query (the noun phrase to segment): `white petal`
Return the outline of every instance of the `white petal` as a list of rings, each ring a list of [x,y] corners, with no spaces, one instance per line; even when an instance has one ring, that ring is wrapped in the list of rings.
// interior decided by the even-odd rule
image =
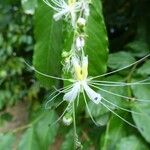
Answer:
[[[68,9],[65,9],[53,15],[53,17],[55,20],[56,21],[60,20],[63,16],[64,15],[67,13],[68,13]]]
[[[74,28],[76,24],[76,14],[74,10],[72,10],[71,12],[70,10],[71,18],[71,23]]]
[[[79,59],[76,57],[72,57],[72,62],[73,66],[78,66],[79,64]]]
[[[84,56],[82,59],[82,66],[88,66],[88,56]]]
[[[85,41],[83,37],[77,37],[76,42],[76,44],[77,50],[81,50],[84,46],[85,45]]]
[[[95,104],[99,104],[102,98],[100,94],[95,92],[94,90],[89,87],[85,82],[83,85],[83,87],[86,93],[90,100],[91,99]]]
[[[80,84],[79,83],[75,83],[70,91],[65,94],[63,98],[63,100],[65,100],[71,102],[75,100],[80,91]]]

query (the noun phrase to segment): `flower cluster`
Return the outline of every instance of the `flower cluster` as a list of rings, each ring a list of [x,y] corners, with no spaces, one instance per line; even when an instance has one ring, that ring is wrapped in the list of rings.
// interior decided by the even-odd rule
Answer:
[[[84,90],[91,101],[92,100],[95,104],[99,104],[99,103],[101,100],[101,96],[100,94],[95,92],[94,90],[89,87],[88,82],[88,77],[87,79],[88,73],[88,57],[83,56],[85,57],[81,58],[83,59],[81,64],[79,64],[79,59],[74,57],[72,59],[73,68],[74,72],[74,76],[75,80],[73,84],[73,87],[65,94],[63,99],[70,102],[70,101],[73,102],[77,97],[80,93],[81,91],[83,94]]]
[[[64,93],[63,100],[55,107],[57,107],[64,102],[67,102],[68,105],[62,114],[54,124],[62,119],[65,124],[70,125],[73,121],[74,127],[75,140],[78,146],[81,146],[78,140],[76,131],[75,114],[75,110],[76,106],[78,106],[80,98],[79,96],[82,94],[88,113],[92,120],[96,125],[101,125],[95,121],[92,115],[87,103],[86,96],[90,100],[97,105],[99,104],[103,106],[108,109],[108,110],[128,124],[136,128],[136,126],[125,119],[119,115],[114,111],[114,108],[117,108],[127,112],[130,112],[135,114],[139,114],[139,112],[134,111],[122,107],[117,105],[106,98],[102,94],[98,93],[103,92],[111,96],[115,96],[127,100],[143,102],[148,102],[148,100],[143,99],[139,99],[115,93],[106,89],[101,87],[118,87],[131,86],[148,84],[149,78],[139,81],[131,83],[122,82],[106,81],[94,80],[97,78],[106,76],[120,71],[135,65],[150,56],[150,54],[135,62],[131,64],[117,70],[93,77],[88,77],[88,55],[84,51],[86,43],[85,36],[86,38],[85,30],[90,12],[89,5],[91,0],[43,0],[46,4],[54,10],[54,14],[53,17],[56,22],[61,19],[65,19],[72,27],[74,31],[74,35],[71,48],[69,53],[64,51],[62,55],[66,58],[65,59],[64,70],[71,75],[71,79],[55,77],[50,75],[45,74],[37,70],[33,66],[32,68],[35,72],[43,76],[65,81],[69,81],[70,85],[64,87],[54,92],[50,96],[50,100],[46,104],[46,108],[50,102],[54,100],[59,94]],[[29,64],[25,63],[30,67]]]
[[[42,0],[55,11],[57,12],[53,16],[56,21],[57,21],[63,18],[64,18],[68,21],[70,21],[73,27],[75,27],[77,18],[77,14],[83,12],[84,14],[82,15],[87,16],[89,15],[89,9],[88,2],[89,4],[88,0],[68,0],[67,2],[64,0],[52,0],[50,1],[46,0]]]
[[[67,2],[64,0],[51,0],[51,3],[47,0],[43,0],[46,4],[52,8],[55,12],[53,16],[54,20],[57,21],[61,19],[64,19],[69,22],[72,26],[74,30],[74,36],[70,52],[68,57],[66,52],[62,54],[67,56],[65,59],[66,64],[63,66],[71,73],[73,80],[73,81],[70,88],[66,90],[63,99],[63,101],[67,101],[69,103],[68,106],[63,114],[62,113],[63,118],[63,122],[67,125],[70,125],[74,120],[74,129],[76,128],[75,125],[75,106],[74,104],[77,99],[79,100],[80,93],[81,93],[85,96],[85,92],[88,97],[91,100],[96,104],[99,104],[102,98],[100,94],[96,92],[88,85],[90,80],[89,78],[88,80],[88,57],[89,56],[85,55],[84,49],[85,43],[85,35],[86,37],[84,30],[86,26],[88,17],[90,12],[89,7],[89,0],[68,0]],[[75,137],[77,137],[76,130],[75,132]],[[72,108],[69,104],[73,104]],[[85,102],[87,104],[86,99]],[[71,112],[70,110],[71,107]]]
[[[88,19],[90,14],[94,14],[93,12],[98,10],[94,10],[95,7],[94,0],[92,1],[91,5],[92,11],[89,6],[91,0],[43,0],[49,7],[53,9],[54,13],[53,18],[56,21],[63,19],[67,22],[70,28],[71,26],[74,32],[71,46],[69,52],[64,49],[62,54],[63,64],[63,77],[59,77],[46,74],[29,65],[29,64],[25,62],[28,66],[38,74],[44,77],[64,81],[64,87],[56,90],[50,94],[45,105],[45,108],[48,109],[52,108],[51,102],[53,102],[59,95],[63,93],[62,101],[54,103],[56,108],[65,102],[67,106],[63,111],[59,118],[54,122],[53,121],[51,125],[57,124],[56,123],[61,120],[67,126],[73,124],[74,138],[75,149],[81,149],[82,146],[79,140],[76,128],[76,110],[81,104],[85,104],[86,111],[93,122],[96,126],[106,125],[107,121],[108,121],[106,116],[106,122],[101,114],[95,115],[93,114],[99,112],[98,109],[106,111],[104,117],[110,112],[132,127],[137,128],[136,124],[130,122],[125,116],[121,116],[121,113],[114,110],[120,110],[136,115],[149,115],[144,113],[137,109],[131,109],[133,108],[131,104],[136,103],[150,103],[150,99],[143,99],[135,97],[134,92],[131,91],[132,87],[142,85],[149,85],[149,77],[143,80],[131,82],[131,77],[137,64],[141,62],[150,56],[150,53],[141,59],[119,69],[92,77],[88,77],[88,65],[89,63],[88,58],[91,57],[87,55],[85,51],[86,41],[87,36],[85,30],[88,25]],[[101,78],[108,76],[133,66],[133,68],[127,77],[120,80],[120,75],[119,78],[119,82],[113,80],[112,76],[105,81]],[[127,87],[128,93],[124,90],[124,87]],[[123,100],[123,103],[118,102],[116,101],[120,101]],[[128,105],[126,105],[127,103],[131,103]],[[130,80],[127,79],[130,78]],[[123,104],[125,102],[125,105]]]
[[[43,0],[46,4],[56,11],[53,16],[56,21],[63,18],[70,22],[71,22],[72,26],[73,27],[76,34],[75,35],[73,41],[71,52],[71,57],[69,57],[69,62],[67,57],[67,62],[71,64],[70,70],[69,70],[72,74],[74,81],[72,84],[72,88],[64,95],[63,99],[69,102],[74,102],[77,98],[79,94],[84,92],[85,91],[90,100],[97,104],[101,101],[101,96],[98,92],[97,94],[93,89],[92,90],[88,84],[88,77],[87,79],[88,73],[88,56],[85,55],[84,51],[85,41],[84,36],[85,38],[84,30],[89,14],[89,1],[87,0],[68,0],[67,2],[64,0],[51,0],[51,3],[47,0]]]
[[[54,14],[53,17],[56,22],[61,19],[65,19],[66,21],[70,23],[74,31],[74,36],[70,52],[63,52],[63,56],[65,56],[65,62],[64,69],[71,73],[71,79],[60,78],[51,76],[40,72],[34,68],[34,71],[44,76],[65,81],[71,82],[71,84],[61,89],[58,94],[55,93],[59,91],[52,93],[53,97],[47,102],[46,106],[53,100],[61,93],[64,93],[63,100],[58,106],[66,100],[69,104],[65,110],[56,122],[60,120],[63,116],[63,121],[66,125],[70,125],[73,122],[75,122],[75,105],[74,105],[77,99],[77,105],[78,107],[80,93],[84,95],[83,96],[87,110],[92,120],[96,125],[100,125],[93,118],[87,103],[86,96],[96,105],[100,104],[102,105],[115,115],[117,116],[131,126],[137,127],[113,111],[112,106],[122,110],[133,113],[137,114],[140,112],[135,112],[125,108],[123,108],[111,102],[99,93],[94,90],[96,89],[111,95],[123,98],[127,100],[135,100],[141,102],[147,102],[147,100],[143,100],[122,95],[106,90],[98,86],[106,86],[122,87],[126,86],[146,84],[149,79],[145,79],[137,82],[132,83],[105,81],[94,80],[94,79],[112,74],[120,71],[130,67],[140,62],[146,58],[150,56],[150,54],[135,62],[129,65],[114,71],[104,74],[89,78],[88,75],[88,56],[85,54],[84,49],[86,43],[85,39],[86,35],[84,30],[87,24],[89,13],[90,15],[89,3],[90,5],[90,0],[53,0],[47,1],[49,0],[43,0],[46,4],[54,10]]]

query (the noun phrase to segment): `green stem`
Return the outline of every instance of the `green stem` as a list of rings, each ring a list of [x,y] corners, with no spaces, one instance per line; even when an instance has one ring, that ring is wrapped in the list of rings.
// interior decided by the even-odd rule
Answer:
[[[74,150],[76,150],[76,137],[77,139],[76,135],[77,137],[76,127],[76,123],[75,110],[75,105],[73,101],[73,122],[74,136]]]
[[[107,150],[107,146],[109,134],[110,123],[111,117],[110,118],[108,122],[106,127],[106,131],[104,139],[104,143],[103,150]]]

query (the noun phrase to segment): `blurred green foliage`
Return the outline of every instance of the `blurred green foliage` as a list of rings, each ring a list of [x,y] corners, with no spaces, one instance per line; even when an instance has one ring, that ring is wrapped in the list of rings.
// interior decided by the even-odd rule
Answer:
[[[27,68],[23,62],[24,59],[31,62],[32,60],[34,45],[36,50],[38,48],[46,49],[48,46],[46,40],[47,36],[39,37],[36,30],[40,30],[43,34],[49,31],[48,24],[52,20],[47,20],[47,22],[40,22],[37,20],[37,16],[45,16],[42,18],[49,16],[48,11],[45,15],[39,12],[36,12],[37,7],[40,8],[42,4],[35,0],[12,0],[5,0],[0,3],[0,80],[0,128],[4,127],[6,122],[10,123],[14,116],[8,113],[7,109],[12,107],[20,102],[26,102],[27,108],[26,112],[28,117],[27,123],[23,125],[4,133],[0,133],[0,150],[9,150],[15,148],[17,149],[36,150],[40,149],[45,150],[60,147],[61,150],[71,150],[73,146],[72,128],[60,124],[60,126],[56,125],[51,126],[50,123],[55,121],[62,111],[63,107],[58,108],[57,111],[51,111],[42,109],[45,94],[46,90],[40,87],[38,81],[36,81],[32,71],[25,68]],[[77,123],[79,136],[83,144],[84,150],[100,149],[105,150],[122,150],[126,149],[133,150],[148,150],[150,146],[150,116],[150,103],[144,103],[132,102],[127,103],[122,101],[122,98],[113,96],[101,90],[102,95],[115,104],[135,111],[139,111],[146,114],[143,116],[139,116],[132,113],[127,113],[120,111],[115,107],[112,108],[123,117],[126,118],[137,125],[138,129],[136,129],[127,124],[114,115],[108,110],[102,106],[100,107],[94,105],[93,103],[89,102],[92,114],[97,121],[105,125],[99,128],[94,125],[90,119],[87,112],[82,108],[79,112],[77,119]],[[102,0],[103,10],[110,46],[109,45],[110,55],[108,55],[108,70],[118,69],[131,63],[149,53],[150,45],[150,4],[149,0]],[[110,81],[122,81],[127,80],[128,82],[146,78],[150,75],[150,60],[148,59],[131,69],[126,70],[110,76],[104,79]],[[140,99],[150,99],[150,87],[143,85],[124,88],[115,87],[102,88],[118,94],[133,96]],[[60,64],[55,64],[58,68],[54,67],[47,71],[48,74],[56,69],[55,75],[59,73],[61,68]],[[47,86],[53,87],[53,82],[48,82]],[[19,142],[17,142],[17,133],[20,132]],[[107,57],[106,51],[104,51],[104,57]],[[103,60],[101,65],[106,65]],[[60,59],[59,56],[54,60]],[[38,43],[35,43],[34,37]],[[62,86],[61,82],[58,86]]]
[[[30,79],[31,74],[27,74],[25,71],[25,66],[22,60],[23,60],[24,57],[26,59],[31,58],[33,47],[34,39],[33,41],[32,22],[32,17],[30,16],[24,15],[23,11],[20,7],[19,1],[3,1],[0,5],[1,16],[0,17],[0,59],[0,80],[1,84],[0,89],[0,109],[2,109],[6,106],[15,104],[18,101],[25,98],[27,96],[32,99],[32,96],[36,96],[38,89],[35,88],[36,84],[35,82]]]

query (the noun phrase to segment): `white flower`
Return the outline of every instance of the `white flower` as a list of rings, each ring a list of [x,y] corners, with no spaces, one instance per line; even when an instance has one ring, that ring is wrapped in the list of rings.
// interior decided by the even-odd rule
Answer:
[[[70,106],[75,100],[77,97],[77,103],[75,103],[78,107],[79,98],[79,94],[83,92],[83,96],[86,106],[87,110],[92,120],[96,125],[101,125],[95,121],[89,108],[86,100],[85,93],[86,93],[90,100],[92,100],[95,104],[99,104],[99,103],[106,108],[115,115],[120,118],[120,119],[133,127],[138,128],[133,124],[129,122],[129,121],[122,117],[114,111],[114,109],[118,109],[140,115],[146,115],[142,113],[137,111],[130,110],[115,104],[116,103],[111,100],[112,96],[119,97],[120,100],[127,100],[126,103],[129,100],[138,102],[146,103],[150,102],[150,99],[139,99],[135,97],[130,97],[123,94],[123,95],[108,90],[102,87],[123,87],[127,86],[144,85],[149,85],[150,83],[148,82],[150,79],[149,77],[145,79],[134,82],[129,83],[118,81],[117,82],[112,80],[113,81],[105,80],[107,81],[101,80],[93,80],[100,77],[102,77],[113,74],[117,72],[121,71],[141,62],[147,58],[150,57],[150,54],[147,55],[141,59],[128,65],[113,71],[93,77],[88,78],[88,57],[83,56],[79,59],[77,56],[72,58],[71,62],[73,70],[74,75],[74,79],[63,78],[46,74],[42,72],[41,72],[34,67],[29,65],[26,61],[23,60],[24,63],[34,71],[39,74],[45,77],[48,77],[54,79],[61,80],[73,83],[73,84],[67,86],[55,91],[48,97],[49,101],[47,101],[45,109],[52,107],[47,107],[56,97],[62,93],[66,93],[65,94],[63,98],[64,100],[59,103],[56,107],[56,108],[61,105],[64,101],[69,101],[68,105],[62,114],[53,124],[57,122],[64,116],[66,112],[69,112],[71,116],[73,114],[70,110]],[[63,118],[63,122],[67,125],[71,124],[72,118],[66,116]],[[106,98],[104,93],[103,97],[102,95],[94,91],[91,87],[100,91],[104,92],[109,95],[108,100],[106,95]],[[74,102],[73,105],[74,107]]]
[[[83,57],[82,60],[82,64],[79,64],[80,61],[79,60],[77,57],[73,57],[72,62],[74,70],[75,77],[76,79],[74,83],[73,84],[72,88],[64,95],[63,99],[69,102],[72,102],[77,98],[80,93],[80,92],[84,92],[85,91],[90,100],[92,100],[95,104],[99,104],[102,98],[100,94],[95,92],[93,89],[92,90],[88,84],[88,80],[87,77],[88,73],[87,68],[88,70],[88,59],[87,57]]]
[[[63,16],[67,19],[71,19],[71,23],[73,27],[75,27],[76,19],[76,13],[80,11],[81,11],[83,5],[82,3],[84,2],[76,2],[76,0],[68,0],[68,4],[65,0],[51,0],[51,4],[48,0],[43,0],[44,2],[54,10],[56,11],[56,12],[53,17],[55,17],[53,18],[57,21],[60,20]]]

